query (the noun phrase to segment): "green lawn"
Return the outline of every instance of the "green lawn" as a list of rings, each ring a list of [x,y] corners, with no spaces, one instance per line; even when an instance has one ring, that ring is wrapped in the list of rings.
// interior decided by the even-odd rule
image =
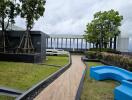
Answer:
[[[90,79],[89,74],[89,67],[86,73],[86,76],[84,82],[83,90],[81,96],[81,100],[114,100],[113,89],[114,91],[115,86],[119,85],[119,83],[111,80],[103,81],[97,81],[93,79]],[[88,63],[88,67],[99,65],[103,65],[102,63],[96,62],[88,62],[87,65]]]
[[[0,100],[15,100],[15,97],[6,96],[4,95],[0,95]]]
[[[41,80],[45,78],[59,69],[60,68],[54,67],[43,65],[31,64],[27,63],[23,63],[9,62],[0,62],[0,86],[2,86],[18,89],[22,90],[26,90],[30,88],[32,86],[37,83]]]
[[[44,79],[59,69],[59,67],[50,66],[46,65],[40,65],[28,63],[9,62],[4,62],[0,61],[0,86],[1,86],[17,89],[24,91],[30,88],[34,85],[40,81]],[[68,57],[54,56],[48,56],[48,61],[47,59],[46,64],[47,64],[64,65],[68,63]]]
[[[68,56],[47,56],[47,60],[43,63],[48,64],[52,64],[56,65],[63,66],[68,63],[69,60]]]
[[[23,91],[25,91],[30,88],[34,85],[38,83],[40,81],[46,78],[50,75],[57,71],[60,68],[58,67],[51,66],[45,65],[40,65],[28,63],[9,62],[6,62],[0,61],[0,86],[1,86],[17,89]],[[56,56],[48,56],[48,60],[46,60],[46,64],[51,64],[60,65],[60,66],[64,65],[68,63],[68,57],[64,56],[66,57]],[[13,100],[16,98],[7,96],[2,95],[0,95],[0,100]]]

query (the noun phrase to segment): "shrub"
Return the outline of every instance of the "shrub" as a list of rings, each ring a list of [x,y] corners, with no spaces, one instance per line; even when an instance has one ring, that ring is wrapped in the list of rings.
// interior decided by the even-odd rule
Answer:
[[[121,54],[121,52],[110,48],[103,48],[102,47],[101,52],[106,52],[118,54]],[[100,49],[98,48],[90,48],[89,51],[100,51]]]
[[[97,59],[97,52],[93,51],[87,51],[86,53],[85,51],[85,56],[89,59]]]
[[[102,57],[101,60],[102,60],[113,65],[115,65],[128,70],[132,71],[132,58],[131,58],[128,56],[116,54],[109,53],[103,52],[101,53]]]
[[[122,68],[132,71],[132,58],[129,56],[119,54],[115,54],[106,52],[103,52],[99,53],[101,52],[91,51],[87,51],[85,54],[88,59],[99,59],[109,64],[121,67]]]
[[[91,51],[87,51],[86,53],[85,51],[85,56],[89,59],[101,59],[102,57],[101,53],[99,52]]]

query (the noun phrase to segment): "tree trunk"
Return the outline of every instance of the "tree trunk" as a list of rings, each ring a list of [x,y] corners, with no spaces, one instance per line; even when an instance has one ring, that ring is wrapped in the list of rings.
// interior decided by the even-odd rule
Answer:
[[[4,27],[5,29],[4,24],[4,16],[2,16],[2,49],[4,50],[1,50],[5,53],[6,52],[5,47],[6,46],[5,41],[5,31]]]
[[[114,48],[116,51],[116,47],[117,37],[115,34],[114,41]]]
[[[96,43],[96,48],[98,48],[98,43]]]
[[[99,49],[101,53],[102,46],[101,45],[101,41],[99,44]]]
[[[107,43],[104,43],[104,48],[107,48]]]
[[[94,42],[93,44],[93,49],[94,47]]]
[[[112,50],[112,38],[110,38],[110,47]]]
[[[100,36],[99,47],[100,52],[101,52],[102,44],[102,40]]]

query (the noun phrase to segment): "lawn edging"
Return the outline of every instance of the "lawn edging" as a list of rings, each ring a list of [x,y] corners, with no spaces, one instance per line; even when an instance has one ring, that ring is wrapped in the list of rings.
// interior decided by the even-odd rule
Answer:
[[[44,65],[56,67],[63,67],[59,65],[47,64],[42,63],[37,65]]]
[[[88,68],[88,66],[85,61],[85,58],[83,57],[81,57],[82,62],[84,63],[86,67],[85,67],[81,80],[78,88],[77,91],[76,95],[75,100],[80,100],[81,93],[83,88],[84,79],[86,75],[86,72]]]
[[[17,98],[15,99],[18,100],[33,100],[33,98],[34,98],[45,88],[49,85],[55,80],[62,74],[70,67],[72,63],[71,55],[69,52],[68,57],[69,55],[69,60],[68,64],[65,65],[60,69],[54,73],[52,74],[47,78],[41,81],[37,84],[35,85],[31,88],[25,92]]]
[[[23,92],[19,90],[5,87],[0,87],[0,93],[4,94],[8,96],[8,95],[11,96],[16,97],[22,94]]]

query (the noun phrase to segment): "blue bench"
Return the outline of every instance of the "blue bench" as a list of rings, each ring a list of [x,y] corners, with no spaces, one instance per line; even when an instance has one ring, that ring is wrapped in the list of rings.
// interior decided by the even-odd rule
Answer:
[[[105,66],[101,66],[91,67],[90,70],[90,77],[96,80],[103,80],[110,79],[118,81],[122,84],[121,85],[115,88],[114,92],[115,96],[115,100],[132,100],[132,72],[130,72],[126,70],[113,66],[107,66],[103,65]]]

